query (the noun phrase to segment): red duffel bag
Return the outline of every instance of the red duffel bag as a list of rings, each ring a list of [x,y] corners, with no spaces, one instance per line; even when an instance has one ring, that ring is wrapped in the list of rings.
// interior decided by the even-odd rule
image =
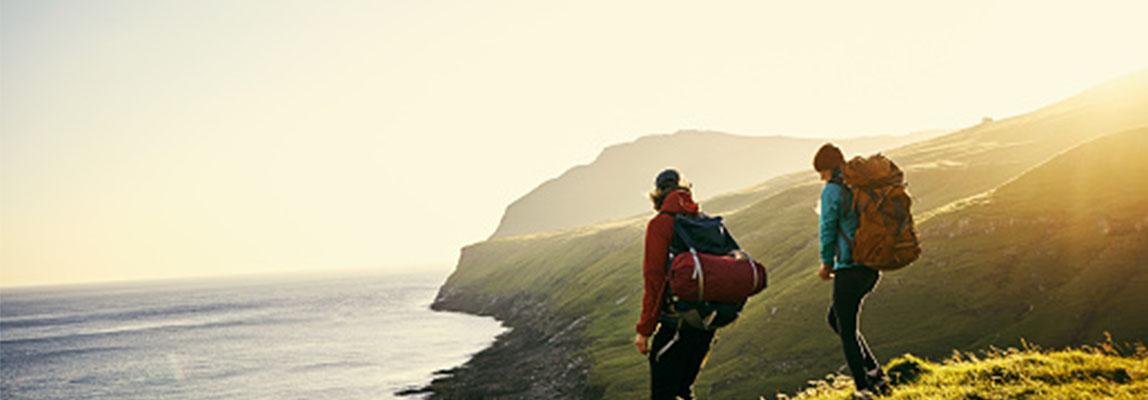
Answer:
[[[700,300],[725,303],[739,303],[766,288],[766,271],[763,265],[748,257],[739,260],[729,255],[717,255],[701,253],[682,252],[673,258],[670,273],[670,284],[673,295],[683,300],[692,301]]]

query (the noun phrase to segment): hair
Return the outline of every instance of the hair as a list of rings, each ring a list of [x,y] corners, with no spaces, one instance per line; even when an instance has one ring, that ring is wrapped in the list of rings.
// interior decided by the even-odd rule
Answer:
[[[658,188],[648,194],[649,198],[653,203],[654,210],[656,211],[660,210],[665,198],[672,192],[678,190],[684,190],[688,193],[691,193],[691,187],[682,185],[677,185]]]
[[[816,171],[834,170],[844,165],[845,161],[843,154],[840,149],[830,143],[826,143],[818,150],[813,160],[813,166]]]

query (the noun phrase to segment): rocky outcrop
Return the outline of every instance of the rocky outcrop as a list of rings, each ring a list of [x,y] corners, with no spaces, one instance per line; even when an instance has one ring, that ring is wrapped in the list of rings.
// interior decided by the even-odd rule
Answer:
[[[577,399],[600,398],[602,393],[586,384],[590,365],[584,351],[589,346],[580,337],[587,322],[586,318],[556,315],[550,312],[541,300],[527,295],[501,296],[486,295],[444,285],[432,306],[436,311],[453,311],[495,317],[511,329],[497,337],[492,346],[478,353],[463,366],[443,371],[424,389],[430,392],[429,399]]]

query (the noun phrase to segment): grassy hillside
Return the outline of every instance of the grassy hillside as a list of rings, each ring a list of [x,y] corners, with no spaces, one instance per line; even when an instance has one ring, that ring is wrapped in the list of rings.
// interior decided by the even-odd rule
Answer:
[[[1148,130],[1142,129],[1110,136],[1082,146],[1036,168],[990,194],[948,208],[920,224],[925,256],[910,269],[885,275],[875,295],[866,303],[865,321],[867,337],[879,355],[909,352],[938,357],[954,348],[969,349],[1009,343],[1022,336],[1058,347],[1095,341],[1106,328],[1125,337],[1148,338],[1148,320],[1133,311],[1135,304],[1148,304],[1148,273],[1136,267],[1148,261],[1148,186],[1129,184],[1148,172],[1148,161],[1138,155],[1148,148]],[[809,276],[814,258],[779,265],[777,269],[787,271],[772,295],[756,300],[737,330],[723,337],[723,348],[715,352],[708,375],[727,379],[739,375],[751,375],[769,387],[792,385],[811,370],[832,371],[842,366],[839,353],[826,333],[823,313],[830,288]],[[711,385],[715,394],[737,398],[753,394],[752,390],[733,389],[719,381]],[[1121,220],[1117,229],[1103,230],[1108,219]],[[741,332],[774,333],[770,338]],[[1056,185],[1046,181],[1050,175],[1057,177]]]
[[[905,355],[889,362],[887,369],[897,377],[893,392],[880,399],[1003,399],[1137,399],[1148,398],[1148,352],[1142,344],[1135,346],[1117,346],[1109,342],[1096,347],[1086,346],[1081,348],[1056,351],[1045,351],[1025,345],[1021,348],[993,349],[976,354],[958,352],[942,362],[931,362],[912,355]],[[778,399],[809,400],[847,400],[852,398],[853,385],[851,378],[840,375],[832,375],[823,380],[817,381],[796,396],[778,395]]]
[[[708,131],[681,131],[672,134],[645,136],[633,142],[607,147],[591,164],[573,167],[560,176],[542,184],[508,206],[494,236],[501,237],[560,230],[634,216],[649,209],[642,191],[651,186],[653,177],[665,167],[680,167],[703,193],[717,194],[741,188],[786,173],[805,168],[810,163],[805,155],[824,143],[824,139],[795,138],[779,136],[762,137],[744,136]],[[927,131],[901,136],[876,136],[843,140],[843,145],[862,151],[879,151],[938,136],[943,131]]]
[[[1102,135],[1148,125],[1148,71],[1142,71],[1105,84],[1033,112],[976,126],[930,140],[917,142],[887,152],[908,174],[917,212],[947,204],[969,193],[976,194],[989,190],[1060,152]],[[786,175],[749,187],[716,196],[706,202],[707,209],[722,211],[733,210],[752,203],[800,182],[803,176],[806,183],[815,183],[816,176],[809,174]],[[841,147],[849,155],[867,152],[847,147]],[[967,179],[948,179],[958,175]]]
[[[1145,71],[1033,113],[978,126],[891,152],[890,156],[906,169],[926,251],[917,266],[887,275],[866,307],[865,330],[879,356],[909,352],[930,356],[1012,342],[1022,335],[1056,347],[1094,341],[1102,328],[1128,338],[1148,338],[1148,323],[1130,311],[1134,304],[1144,304],[1148,280],[1132,268],[1144,264],[1148,234],[1135,221],[1148,217],[1147,196],[1132,177],[1145,175],[1134,154],[1144,152],[1143,129],[1087,143],[1103,135],[1148,125],[1148,75]],[[756,398],[759,394],[794,390],[807,380],[842,366],[838,347],[823,318],[831,287],[816,279],[816,201],[820,189],[812,172],[779,178],[712,201],[724,202],[730,229],[744,246],[771,269],[771,288],[751,301],[740,323],[723,331],[697,388],[707,398]],[[605,398],[640,398],[646,389],[646,365],[629,344],[641,297],[641,221],[551,234],[491,240],[465,248],[458,268],[443,288],[443,293],[512,296],[526,293],[541,297],[556,314],[588,321],[580,333],[588,342],[589,383],[602,389]],[[1081,193],[1068,208],[1063,190]],[[1048,177],[1067,177],[1053,186]],[[1125,151],[1123,158],[1106,154]],[[1111,212],[1098,220],[1096,212]],[[1087,207],[1097,201],[1105,208]]]

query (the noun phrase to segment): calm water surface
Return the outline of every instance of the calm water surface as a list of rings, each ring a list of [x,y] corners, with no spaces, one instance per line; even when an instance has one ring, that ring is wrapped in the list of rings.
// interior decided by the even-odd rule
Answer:
[[[396,390],[422,386],[431,380],[434,371],[463,364],[469,356],[489,345],[504,328],[491,318],[430,311],[428,307],[447,272],[392,274],[356,272],[337,275],[262,277],[43,288],[0,289],[0,399],[391,399]]]

